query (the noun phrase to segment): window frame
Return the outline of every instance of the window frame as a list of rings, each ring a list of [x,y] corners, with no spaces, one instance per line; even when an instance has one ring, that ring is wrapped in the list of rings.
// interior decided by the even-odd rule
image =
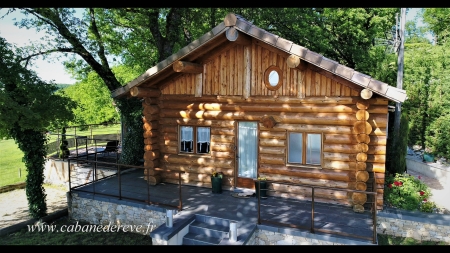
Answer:
[[[286,155],[286,166],[308,167],[311,168],[319,168],[323,167],[323,163],[324,161],[323,156],[324,150],[323,152],[324,142],[324,136],[323,132],[311,132],[291,131],[287,131],[287,137],[286,135],[287,140]],[[320,163],[318,164],[308,164],[306,163],[307,141],[307,135],[309,134],[316,134],[320,135],[320,149],[321,147],[320,154]],[[290,162],[289,159],[289,155],[290,139],[290,135],[291,133],[302,134],[302,162],[300,163],[294,162]]]
[[[178,128],[178,147],[177,145],[178,154],[197,155],[211,155],[211,127],[209,126],[205,126],[187,125],[179,125]],[[198,128],[208,128],[209,130],[209,149],[208,153],[199,153],[198,150],[197,146],[198,142],[197,134]],[[181,149],[182,142],[181,135],[181,131],[182,127],[192,127],[193,131],[193,148],[191,152],[183,151]]]

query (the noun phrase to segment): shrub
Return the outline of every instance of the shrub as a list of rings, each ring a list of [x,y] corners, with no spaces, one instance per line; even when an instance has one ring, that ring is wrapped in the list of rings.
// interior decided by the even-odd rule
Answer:
[[[418,210],[424,212],[432,212],[436,207],[435,203],[427,200],[431,195],[431,193],[426,184],[425,184],[419,179],[407,174],[398,174],[398,173],[394,175],[389,174],[385,181],[385,187],[384,198],[386,203],[390,206],[407,210]]]

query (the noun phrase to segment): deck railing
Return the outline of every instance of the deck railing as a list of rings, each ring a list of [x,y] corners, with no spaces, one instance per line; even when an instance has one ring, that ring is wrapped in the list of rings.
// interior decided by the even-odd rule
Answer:
[[[94,148],[94,152],[90,153],[86,141],[83,146],[87,153],[79,153],[78,150],[78,136],[77,141],[77,145],[76,156],[67,158],[68,163],[68,167],[71,168],[71,163],[84,164],[89,165],[89,171],[86,176],[82,172],[78,172],[78,174],[72,175],[73,171],[69,169],[69,186],[70,192],[75,191],[91,193],[95,195],[100,195],[112,197],[116,197],[120,200],[124,199],[142,202],[151,205],[164,206],[170,208],[175,208],[181,212],[183,204],[182,202],[181,187],[181,174],[186,173],[183,171],[178,171],[179,178],[178,183],[179,188],[178,197],[178,205],[172,205],[154,201],[150,201],[150,185],[146,182],[147,188],[147,196],[146,200],[124,196],[122,187],[124,186],[124,182],[122,179],[123,174],[128,172],[131,169],[140,169],[144,172],[145,167],[141,166],[121,164],[119,162],[119,154],[116,152],[115,162],[98,161],[98,154],[103,152]],[[117,177],[118,190],[116,194],[112,194],[96,191],[96,183],[112,177]],[[96,142],[99,139],[91,139],[84,137],[80,137],[83,139],[92,141],[97,147]],[[88,185],[93,186],[89,188],[83,187]],[[147,181],[148,183],[150,175],[147,175]],[[80,182],[80,178],[82,178],[83,182]],[[104,168],[99,168],[100,166]]]
[[[257,180],[259,193],[257,194],[258,198],[258,224],[264,222],[276,225],[295,228],[304,229],[308,229],[311,233],[320,232],[331,234],[336,234],[340,235],[368,240],[375,244],[376,244],[377,240],[377,233],[376,229],[377,225],[376,214],[377,210],[376,203],[376,190],[374,187],[374,192],[362,191],[358,190],[354,190],[339,188],[334,188],[322,186],[315,186],[303,184],[298,184],[290,183],[279,181],[272,181],[266,180],[265,182],[269,183],[284,184],[282,185],[296,186],[307,187],[311,189],[311,222],[310,226],[302,226],[294,224],[289,223],[285,223],[264,219],[261,218],[261,191],[276,191],[269,189],[261,189],[260,182],[262,182]],[[362,236],[339,231],[335,231],[327,229],[315,228],[314,221],[314,215],[315,193],[315,189],[324,189],[336,191],[343,191],[355,193],[361,193],[369,195],[373,195],[373,202],[366,202],[366,204],[371,204],[372,220],[372,227],[373,233],[372,237]]]

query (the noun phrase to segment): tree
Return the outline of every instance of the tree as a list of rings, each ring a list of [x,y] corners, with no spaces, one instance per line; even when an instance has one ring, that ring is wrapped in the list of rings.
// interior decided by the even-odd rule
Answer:
[[[66,98],[55,94],[57,89],[56,85],[43,82],[37,77],[35,73],[23,67],[8,43],[4,39],[0,37],[0,77],[0,138],[13,138],[24,155],[23,159],[28,173],[26,180],[26,193],[28,201],[30,215],[34,218],[39,218],[45,216],[47,209],[45,201],[45,192],[42,186],[44,178],[43,173],[46,154],[46,137],[45,133],[48,128],[61,126],[73,117],[70,107],[74,105],[72,101]]]
[[[30,47],[28,52],[24,52],[23,60],[27,62],[34,57],[58,53],[77,55],[72,60],[66,63],[67,68],[86,77],[90,71],[95,71],[109,91],[119,88],[122,84],[112,70],[111,62],[117,61],[142,72],[176,52],[220,23],[228,12],[239,14],[261,28],[278,35],[358,70],[371,75],[377,75],[381,64],[383,69],[390,70],[388,62],[377,60],[382,59],[380,50],[373,50],[373,39],[392,27],[396,10],[384,8],[359,8],[355,9],[337,8],[171,8],[132,8],[112,9],[86,8],[82,18],[78,18],[73,9],[57,8],[22,8],[21,11],[30,17],[17,22],[20,27],[33,27],[46,31],[48,36],[41,45]],[[140,117],[138,113],[125,114],[122,112],[141,111],[141,104],[137,101],[115,101],[122,114],[122,120],[137,128],[132,131],[139,135],[142,125],[133,124],[140,119],[132,119],[130,115]],[[139,145],[135,144],[132,151],[126,151],[130,146],[124,145],[122,158],[136,164],[142,157],[143,143],[142,136]],[[134,158],[125,158],[123,154],[131,154]],[[379,75],[383,77],[390,77],[389,72]],[[124,138],[131,138],[130,133]]]

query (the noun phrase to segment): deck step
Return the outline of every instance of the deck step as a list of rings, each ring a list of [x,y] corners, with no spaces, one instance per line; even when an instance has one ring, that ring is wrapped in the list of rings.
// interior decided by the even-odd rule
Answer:
[[[196,219],[189,225],[189,232],[184,236],[183,241],[183,245],[219,245],[223,240],[228,242],[229,234],[229,228],[230,220],[220,218],[201,215],[196,215]]]

